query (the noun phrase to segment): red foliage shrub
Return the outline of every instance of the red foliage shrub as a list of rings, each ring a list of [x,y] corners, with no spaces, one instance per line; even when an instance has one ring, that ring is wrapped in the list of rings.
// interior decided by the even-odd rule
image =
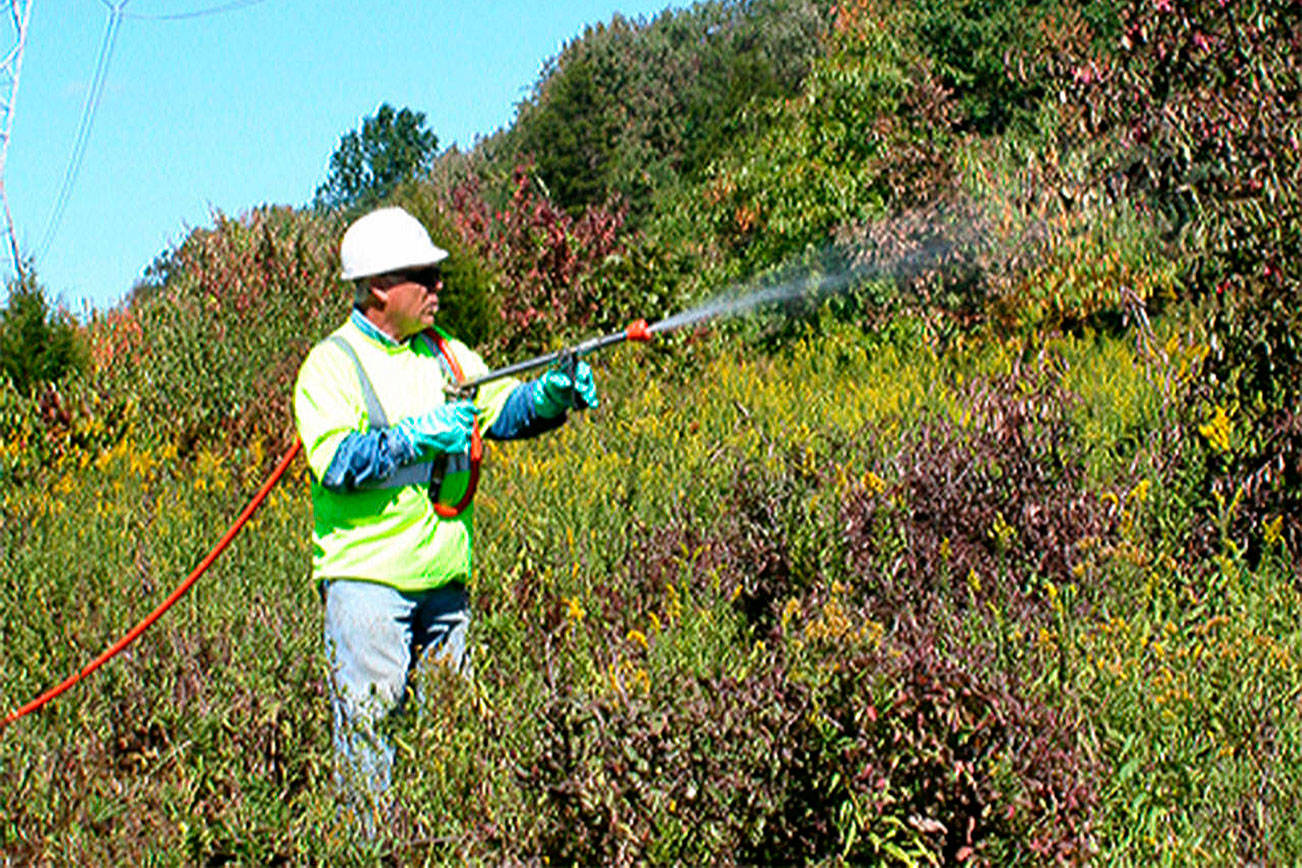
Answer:
[[[971,418],[962,423],[938,419],[907,438],[897,454],[881,463],[874,484],[861,485],[844,501],[842,522],[851,570],[884,613],[924,611],[939,604],[963,606],[1033,599],[1036,580],[1046,579],[1063,586],[1076,580],[1071,569],[1081,560],[1083,547],[1108,540],[1116,531],[1116,515],[1098,496],[1084,488],[1084,470],[1070,445],[1071,431],[1065,412],[1069,398],[1058,390],[1018,395],[1011,380],[971,386]]]
[[[988,651],[967,647],[940,652],[935,632],[901,636],[887,644],[841,648],[825,684],[814,684],[796,671],[779,644],[742,677],[678,674],[641,692],[632,688],[586,697],[567,684],[557,685],[543,708],[542,737],[519,777],[540,807],[533,839],[519,843],[528,858],[633,865],[648,858],[733,863],[818,860],[837,854],[855,861],[884,859],[883,844],[944,860],[997,865],[1012,857],[1077,861],[1087,856],[1096,770],[1076,745],[1071,720],[1007,676],[996,674]]]
[[[473,177],[452,188],[450,205],[454,224],[466,242],[491,264],[499,276],[500,316],[507,327],[499,341],[503,350],[546,347],[557,335],[586,331],[618,319],[618,312],[606,310],[616,298],[607,282],[627,263],[626,209],[588,207],[577,220],[538,192],[528,164],[516,167],[509,202],[501,209],[493,209],[483,194],[478,180]]]
[[[1036,592],[1038,578],[1067,584],[1081,555],[1077,543],[1116,536],[1115,517],[1085,486],[1067,418],[1068,396],[1043,385],[1024,390],[1009,377],[972,388],[970,425],[935,419],[878,466],[893,483],[852,489],[841,502],[839,520],[809,520],[810,494],[827,482],[797,457],[776,471],[741,463],[717,521],[705,528],[676,521],[635,532],[637,552],[620,579],[597,588],[584,626],[598,671],[612,673],[608,684],[583,690],[586,668],[553,671],[536,749],[521,761],[520,783],[540,809],[530,840],[520,843],[525,858],[628,864],[651,859],[723,862],[812,861],[834,857],[872,862],[905,851],[920,860],[998,864],[1019,860],[1081,862],[1091,854],[1092,813],[1101,769],[1083,753],[1071,713],[1037,686],[1038,658],[1028,657],[1014,670],[962,623],[965,610],[980,621],[994,603],[1011,625],[1032,636],[1054,613]],[[628,642],[627,631],[644,624],[671,584],[696,608],[731,601],[743,636],[761,638],[745,666],[706,671],[667,669]],[[873,439],[862,436],[836,450],[840,456]],[[646,667],[641,681],[618,674]]]
[[[827,818],[841,802],[861,806],[860,823],[870,828],[890,815],[913,829],[916,844],[948,863],[1003,864],[1019,856],[1079,862],[1088,856],[1090,817],[1098,771],[1077,745],[1070,716],[1051,706],[997,664],[990,649],[956,642],[933,624],[902,632],[878,647],[867,646],[845,656],[815,704],[822,714],[796,731],[786,772],[792,784],[785,808],[798,811],[784,831],[791,844],[820,841],[818,817]],[[876,856],[866,844],[858,851],[861,859]]]

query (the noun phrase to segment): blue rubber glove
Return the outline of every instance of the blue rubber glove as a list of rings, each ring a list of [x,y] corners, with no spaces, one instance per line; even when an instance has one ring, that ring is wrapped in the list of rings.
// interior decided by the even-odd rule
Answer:
[[[473,404],[467,401],[453,401],[440,406],[424,414],[403,419],[393,426],[393,430],[411,445],[415,454],[415,460],[428,460],[438,453],[458,454],[468,451],[470,444],[472,427],[477,410]]]
[[[576,364],[573,381],[567,372],[554,368],[549,370],[534,383],[534,409],[539,418],[556,418],[572,406],[576,409],[595,408],[598,404],[592,370],[587,363],[581,361]]]

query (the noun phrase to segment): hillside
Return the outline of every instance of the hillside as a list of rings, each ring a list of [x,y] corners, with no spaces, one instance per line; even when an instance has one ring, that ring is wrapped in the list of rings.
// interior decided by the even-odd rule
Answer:
[[[594,358],[603,405],[549,439],[495,448],[477,502],[473,689],[435,669],[424,675],[428,702],[396,724],[401,771],[394,821],[377,842],[362,841],[336,814],[319,601],[309,579],[311,511],[301,460],[213,571],[129,651],[39,713],[0,729],[0,849],[17,863],[466,861],[657,862],[1293,863],[1301,858],[1302,640],[1298,287],[1300,22],[1288,0],[1174,0],[1170,3],[728,1],[588,28],[549,62],[509,129],[386,190],[452,252],[442,322],[499,365],[565,342],[774,284],[838,288],[752,317],[710,322]],[[203,555],[294,440],[289,390],[305,352],[346,314],[351,291],[337,280],[337,237],[360,201],[335,207],[267,207],[195,230],[120,307],[81,328],[82,370],[0,387],[0,703],[12,709],[78,668],[148,613]]]

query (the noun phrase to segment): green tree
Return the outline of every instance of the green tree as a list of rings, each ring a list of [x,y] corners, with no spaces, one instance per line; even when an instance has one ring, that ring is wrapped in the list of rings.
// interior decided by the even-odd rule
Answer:
[[[828,4],[811,0],[712,0],[684,10],[667,11],[652,20],[630,20],[617,14],[610,23],[589,27],[546,65],[531,95],[519,105],[516,121],[496,158],[502,172],[530,159],[552,198],[576,218],[589,205],[602,205],[611,195],[625,199],[633,226],[654,207],[657,195],[696,175],[717,152],[727,149],[745,126],[744,109],[753,101],[796,96],[814,58],[821,52]]]
[[[65,312],[50,307],[44,293],[31,270],[27,269],[25,275],[10,281],[6,306],[0,313],[0,369],[20,392],[29,393],[39,383],[54,382],[81,365],[84,357],[76,326]]]
[[[1046,37],[1046,30],[1067,7],[1091,26],[1084,34],[1105,46],[1117,38],[1117,4],[1108,0],[920,0],[914,5],[916,20],[912,26],[923,52],[932,60],[939,81],[951,94],[958,113],[955,119],[959,127],[987,135],[1018,125],[1031,127],[1038,107],[1046,95],[1046,80],[1040,75],[1019,73],[1015,59],[1033,56]]]
[[[752,133],[735,138],[708,166],[698,188],[685,190],[684,217],[672,213],[651,231],[668,240],[697,238],[717,246],[720,256],[714,260],[724,283],[753,275],[807,253],[828,248],[838,230],[865,225],[892,212],[919,207],[950,186],[949,156],[953,137],[952,107],[912,34],[915,11],[889,0],[874,0],[843,16],[823,55],[814,61],[797,98],[752,103],[745,112]]]
[[[316,192],[314,204],[319,208],[361,211],[373,206],[388,196],[400,183],[417,178],[430,170],[436,155],[438,142],[436,134],[427,128],[425,114],[406,108],[398,110],[383,102],[374,116],[363,119],[360,129],[345,133],[331,158],[329,175]]]

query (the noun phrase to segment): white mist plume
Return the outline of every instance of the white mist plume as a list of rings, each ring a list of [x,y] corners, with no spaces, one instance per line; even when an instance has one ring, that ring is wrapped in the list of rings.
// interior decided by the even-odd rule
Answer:
[[[830,268],[820,269],[810,266],[789,267],[757,288],[755,282],[735,284],[720,295],[689,310],[677,313],[650,326],[650,332],[665,332],[711,320],[747,315],[763,308],[799,301],[816,303],[876,279],[911,280],[924,275],[974,267],[979,261],[988,266],[1009,257],[1012,244],[993,241],[1000,234],[993,230],[992,221],[978,206],[970,202],[907,212],[896,217],[867,224],[842,233],[834,246],[814,259],[836,263]],[[1026,229],[1017,240],[1017,247],[1025,249],[1044,233]]]

